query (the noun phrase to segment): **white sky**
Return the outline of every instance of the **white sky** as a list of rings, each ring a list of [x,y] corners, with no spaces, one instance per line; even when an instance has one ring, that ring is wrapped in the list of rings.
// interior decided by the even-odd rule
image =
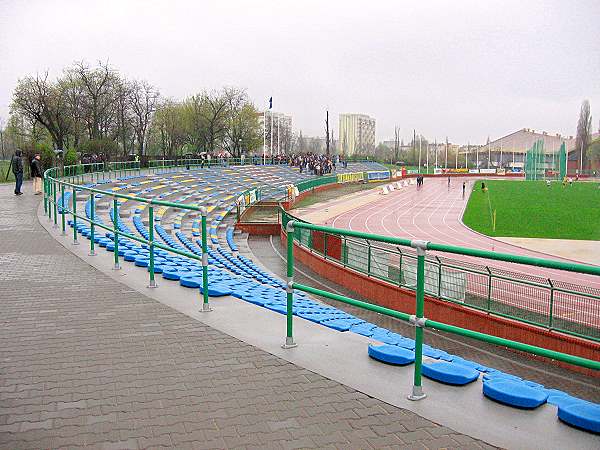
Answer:
[[[79,0],[14,1],[0,0],[0,118],[6,120],[14,86],[20,77],[48,70],[53,77],[75,60],[108,61],[128,77],[147,79],[165,96],[183,98],[204,89],[232,85],[244,87],[260,110],[273,95],[274,109],[293,115],[294,129],[301,129],[305,135],[323,135],[325,110],[328,106],[336,133],[338,112],[361,112],[377,118],[377,140],[392,139],[394,125],[400,126],[405,140],[411,137],[413,128],[431,139],[449,137],[451,142],[478,143],[524,127],[574,135],[581,101],[589,98],[594,118],[593,128],[597,130],[600,117],[600,1],[420,1],[248,1],[187,1]]]

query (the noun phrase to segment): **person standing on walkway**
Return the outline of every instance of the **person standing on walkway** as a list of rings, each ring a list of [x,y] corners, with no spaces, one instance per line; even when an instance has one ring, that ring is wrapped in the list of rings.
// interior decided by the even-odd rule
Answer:
[[[465,195],[466,183],[467,182],[463,181],[462,188],[462,197],[464,200]]]
[[[33,180],[34,194],[39,196],[42,192],[42,185],[43,173],[40,158],[41,158],[40,154],[35,154],[34,158],[31,164],[31,175]]]
[[[12,170],[15,177],[15,192],[14,190],[15,195],[22,195],[21,189],[23,180],[23,170],[22,153],[20,150],[16,150],[15,154],[11,160]]]
[[[449,175],[447,180],[448,190],[450,190],[450,186],[451,182],[450,177]]]

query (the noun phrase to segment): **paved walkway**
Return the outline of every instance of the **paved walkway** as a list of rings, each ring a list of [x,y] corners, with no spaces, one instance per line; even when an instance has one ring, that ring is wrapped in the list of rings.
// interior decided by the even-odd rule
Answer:
[[[29,194],[19,197],[11,195],[12,185],[0,185],[0,299],[2,309],[0,335],[0,448],[154,448],[162,446],[181,448],[433,448],[490,448],[486,444],[422,418],[412,412],[392,406],[257,349],[194,320],[116,282],[69,253],[42,228],[35,213],[40,198]]]

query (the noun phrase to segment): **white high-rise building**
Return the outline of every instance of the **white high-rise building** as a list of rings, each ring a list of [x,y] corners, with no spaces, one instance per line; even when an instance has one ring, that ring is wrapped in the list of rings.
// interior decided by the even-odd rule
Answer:
[[[351,156],[356,153],[363,154],[372,153],[375,147],[375,119],[365,114],[357,114],[347,113],[339,115],[339,132],[338,139],[339,153],[346,156]]]

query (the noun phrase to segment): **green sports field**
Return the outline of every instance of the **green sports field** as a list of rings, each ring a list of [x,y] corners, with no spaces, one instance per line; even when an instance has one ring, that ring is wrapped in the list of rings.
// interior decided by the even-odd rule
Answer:
[[[572,186],[564,186],[558,182],[552,182],[549,188],[544,181],[485,180],[489,192],[482,192],[480,179],[470,196],[462,221],[474,230],[490,236],[545,238],[587,240],[600,240],[600,184],[591,182],[574,182]],[[496,209],[496,227],[493,231],[492,217]]]

